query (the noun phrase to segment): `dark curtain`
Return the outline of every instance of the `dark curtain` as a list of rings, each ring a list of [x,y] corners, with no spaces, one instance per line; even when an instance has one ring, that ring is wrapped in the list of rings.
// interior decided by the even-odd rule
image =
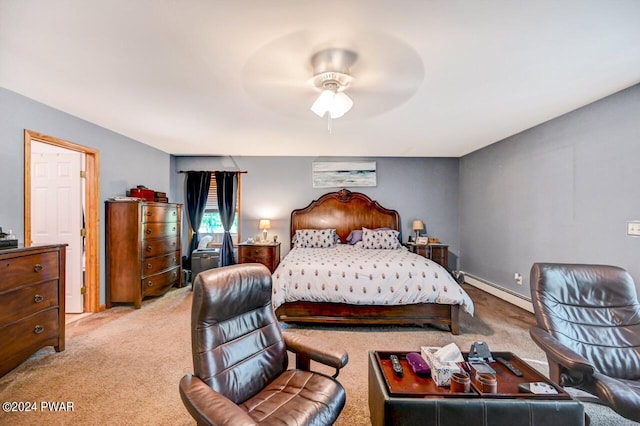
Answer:
[[[188,172],[186,180],[186,204],[190,225],[193,233],[188,254],[188,267],[191,268],[191,253],[198,247],[199,239],[198,232],[205,210],[211,179],[211,172]]]
[[[215,175],[217,186],[217,190],[218,206],[221,220],[224,230],[224,235],[220,255],[220,266],[226,266],[235,264],[234,248],[230,230],[234,220],[237,201],[238,176],[237,172],[224,172],[216,171]]]

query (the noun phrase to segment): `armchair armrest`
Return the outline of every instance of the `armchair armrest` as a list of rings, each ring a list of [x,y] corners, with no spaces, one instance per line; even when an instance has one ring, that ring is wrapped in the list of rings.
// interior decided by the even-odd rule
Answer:
[[[180,395],[185,406],[194,419],[196,419],[198,425],[256,425],[257,423],[242,409],[233,402],[221,394],[215,391],[199,378],[190,374],[186,374],[181,380],[179,386]]]
[[[530,334],[535,343],[544,350],[546,354],[559,364],[569,370],[588,375],[592,375],[595,370],[594,366],[585,358],[561,343],[547,332],[540,328],[535,326],[530,328]]]
[[[346,351],[326,347],[323,342],[315,338],[293,334],[288,332],[282,332],[288,350],[296,354],[296,368],[310,370],[310,359],[336,369],[336,373],[333,377],[337,377],[339,370],[345,366],[348,361],[348,355]]]

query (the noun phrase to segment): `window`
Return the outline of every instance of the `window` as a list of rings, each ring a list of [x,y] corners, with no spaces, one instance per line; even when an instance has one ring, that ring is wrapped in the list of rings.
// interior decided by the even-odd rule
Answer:
[[[217,201],[217,188],[215,176],[216,175],[212,174],[210,186],[208,194],[207,202],[199,230],[198,231],[199,235],[211,235],[213,239],[210,245],[221,245],[224,232],[219,213]],[[239,173],[238,178],[238,187],[236,197],[236,212],[230,232],[235,245],[239,240],[239,236],[240,210],[240,179],[241,175]]]

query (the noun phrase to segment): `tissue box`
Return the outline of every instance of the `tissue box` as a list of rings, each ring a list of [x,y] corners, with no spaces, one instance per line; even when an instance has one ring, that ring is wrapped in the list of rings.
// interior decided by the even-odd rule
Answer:
[[[431,370],[431,375],[435,383],[439,386],[450,386],[451,375],[457,372],[461,372],[461,369],[456,362],[442,362],[433,354],[441,348],[437,347],[422,346],[421,351],[422,355],[430,366]]]

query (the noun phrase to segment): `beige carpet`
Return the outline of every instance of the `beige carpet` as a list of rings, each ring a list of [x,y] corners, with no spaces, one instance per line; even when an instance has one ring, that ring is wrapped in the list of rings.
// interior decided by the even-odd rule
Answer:
[[[191,293],[188,288],[171,290],[165,297],[147,300],[139,311],[124,305],[73,322],[67,326],[66,351],[57,354],[50,348],[43,349],[17,368],[0,379],[0,401],[36,402],[37,412],[15,413],[0,412],[0,425],[62,424],[85,425],[189,425],[194,423],[183,406],[178,393],[178,382],[184,374],[192,371],[190,347],[190,315]],[[347,403],[337,425],[370,425],[367,395],[367,353],[371,350],[415,350],[422,345],[441,346],[454,341],[462,350],[468,350],[472,342],[479,340],[487,341],[492,350],[514,352],[546,374],[547,368],[544,355],[528,337],[528,327],[534,323],[533,315],[471,287],[465,286],[477,306],[475,318],[461,312],[461,336],[452,336],[449,332],[434,328],[402,327],[336,327],[284,326],[294,332],[317,337],[322,341],[348,350],[350,361],[338,378],[347,390]],[[586,404],[594,425],[627,425],[636,424],[622,419],[603,407]],[[72,402],[73,412],[41,411],[41,401]]]

